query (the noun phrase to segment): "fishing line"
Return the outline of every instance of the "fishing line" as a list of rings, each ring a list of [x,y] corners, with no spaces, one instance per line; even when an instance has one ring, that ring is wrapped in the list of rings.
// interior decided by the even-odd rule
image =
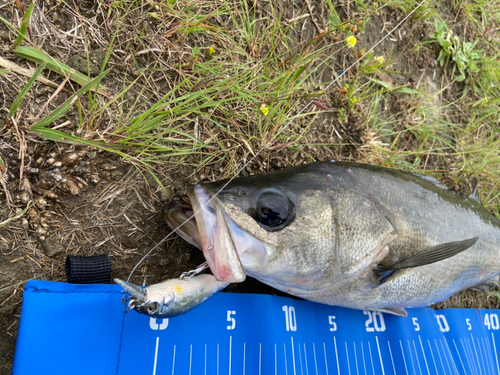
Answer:
[[[143,256],[131,271],[127,279],[127,283],[135,271],[150,254],[160,245],[164,242],[175,232],[190,220],[192,219],[204,208],[242,172],[249,164],[287,128],[291,125],[294,120],[313,104],[313,100],[311,100],[290,120],[247,162],[236,172],[234,176],[229,179],[202,207],[174,229]],[[379,41],[346,69],[342,72],[330,83],[324,88],[325,92],[345,74],[363,59],[395,31],[414,13],[421,7],[426,0],[422,0],[417,6],[417,7],[408,14],[391,30]]]

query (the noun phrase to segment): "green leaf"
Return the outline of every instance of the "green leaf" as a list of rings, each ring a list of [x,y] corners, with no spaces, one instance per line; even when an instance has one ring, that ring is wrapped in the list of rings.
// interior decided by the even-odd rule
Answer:
[[[14,44],[14,48],[20,45],[24,39],[28,28],[32,12],[33,12],[34,7],[34,3],[32,3],[28,8],[25,13],[22,20],[19,33],[15,43]]]
[[[10,70],[4,69],[0,69],[0,74],[6,74],[10,72]]]
[[[45,118],[32,125],[31,129],[33,131],[37,129],[43,128],[56,120],[66,113],[74,102],[82,95],[93,88],[98,85],[101,80],[109,71],[108,69],[93,80],[88,83],[83,87],[76,93],[69,98],[62,106],[55,110]]]
[[[395,90],[396,93],[414,94],[421,94],[421,91],[417,90],[407,87],[400,87]]]
[[[21,102],[26,94],[32,86],[38,77],[48,64],[44,61],[37,69],[33,75],[28,82],[15,99],[12,104],[9,110],[9,117],[13,118]]]
[[[89,81],[88,77],[57,60],[48,55],[43,52],[31,47],[19,46],[14,49],[14,52],[19,56],[24,58],[38,63],[47,62],[47,67],[52,70],[60,74],[68,77],[82,86],[88,85]],[[109,94],[101,88],[97,91],[101,94],[109,97]]]
[[[383,81],[372,78],[369,78],[369,80],[389,90],[393,90],[393,86],[390,83]]]

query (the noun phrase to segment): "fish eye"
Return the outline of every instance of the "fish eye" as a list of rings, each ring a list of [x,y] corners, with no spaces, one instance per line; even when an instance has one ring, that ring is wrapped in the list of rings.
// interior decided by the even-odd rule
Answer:
[[[146,306],[147,312],[150,314],[152,314],[156,312],[158,308],[158,303],[156,302],[152,302]]]
[[[265,226],[275,230],[282,228],[282,225],[286,223],[290,215],[290,205],[288,200],[280,194],[272,192],[266,192],[261,195],[258,200],[256,210],[256,220]]]

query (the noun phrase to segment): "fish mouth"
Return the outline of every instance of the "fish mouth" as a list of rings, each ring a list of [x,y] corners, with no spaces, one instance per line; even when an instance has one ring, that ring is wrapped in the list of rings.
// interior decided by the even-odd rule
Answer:
[[[242,261],[253,263],[253,253],[262,254],[265,250],[264,244],[240,228],[225,212],[222,203],[208,190],[201,185],[189,186],[187,193],[192,206],[182,203],[169,202],[163,211],[163,216],[170,227],[177,228],[180,224],[185,223],[181,228],[176,229],[177,233],[188,242],[201,249],[215,278],[219,281],[234,283],[245,281],[246,275]],[[196,217],[189,220],[194,213]]]
[[[171,228],[185,240],[192,245],[202,250],[202,242],[198,230],[196,220],[190,218],[194,213],[193,209],[189,204],[173,200],[166,203],[162,210],[162,215],[164,219]]]

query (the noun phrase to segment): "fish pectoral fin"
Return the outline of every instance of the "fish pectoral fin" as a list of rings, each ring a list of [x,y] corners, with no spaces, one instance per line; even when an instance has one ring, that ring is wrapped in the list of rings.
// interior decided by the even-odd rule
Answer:
[[[408,315],[407,311],[403,308],[393,307],[389,307],[391,308],[384,308],[374,309],[375,311],[379,311],[381,312],[399,316],[403,317],[407,317]]]
[[[478,241],[479,237],[475,237],[465,240],[446,243],[428,247],[402,260],[387,266],[378,266],[379,272],[384,271],[395,271],[407,268],[417,267],[437,262],[454,256],[473,246]]]

